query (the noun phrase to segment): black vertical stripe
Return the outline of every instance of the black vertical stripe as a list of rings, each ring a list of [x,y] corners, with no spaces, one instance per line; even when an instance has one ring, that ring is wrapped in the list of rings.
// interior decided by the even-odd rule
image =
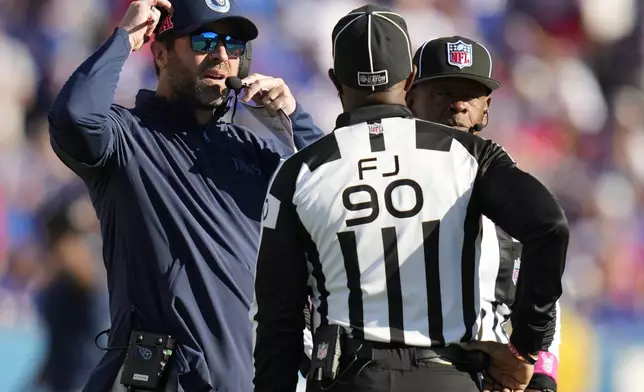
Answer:
[[[310,171],[313,172],[318,168],[324,164],[336,161],[342,158],[335,134],[331,133],[317,140],[315,149],[311,148],[300,151],[298,154],[307,165]]]
[[[308,259],[312,266],[312,275],[316,281],[317,291],[319,292],[320,298],[319,297],[320,305],[316,310],[320,316],[321,325],[328,325],[328,299],[329,293],[326,288],[326,280],[322,270],[322,266],[318,255],[316,251],[314,254],[308,254]]]
[[[354,338],[360,339],[364,338],[364,317],[362,296],[361,283],[360,279],[361,275],[360,271],[355,232],[351,231],[337,233],[340,246],[343,256],[347,280],[347,287],[349,291],[348,305],[349,309],[349,319],[352,329],[352,334]]]
[[[426,150],[447,152],[451,150],[452,139],[444,130],[449,128],[445,126],[434,123],[431,123],[417,120],[415,121],[416,131],[416,148]]]
[[[312,266],[311,274],[316,281],[317,290],[320,296],[319,300],[321,305],[316,310],[320,316],[320,325],[328,325],[328,299],[329,293],[326,288],[326,279],[323,273],[322,267],[316,243],[312,239],[310,234],[298,219],[298,229],[302,238],[306,238],[305,245],[305,249],[308,261]],[[311,315],[311,319],[313,319],[313,312]]]
[[[502,341],[500,336],[498,333],[499,319],[497,310],[499,305],[500,304],[496,301],[492,303],[493,323],[493,324],[492,328],[497,342],[501,342]]]
[[[487,313],[486,309],[482,307],[481,312],[481,328],[479,328],[476,339],[480,341],[483,335],[483,330],[485,327],[485,320]]]
[[[391,338],[391,342],[405,344],[404,335],[403,306],[401,283],[397,242],[397,236],[395,227],[382,228],[382,237],[384,249],[386,279],[389,315],[389,322]]]
[[[440,221],[422,222],[423,245],[425,261],[425,272],[427,296],[429,331],[432,346],[445,346],[445,341],[443,331],[443,324],[441,295],[439,265],[439,243]]]
[[[511,304],[514,296],[514,284],[512,277],[514,269],[515,251],[514,242],[511,236],[506,233],[500,228],[497,225],[495,232],[499,248],[499,253],[500,257],[495,286],[495,299],[500,302]]]
[[[462,280],[461,284],[462,294],[463,318],[465,329],[465,333],[460,341],[465,342],[472,340],[472,329],[475,324],[478,310],[475,307],[475,299],[477,294],[474,289],[475,285],[476,241],[481,229],[481,216],[476,209],[471,199],[467,209],[464,225],[464,234],[462,250],[461,271]]]
[[[371,152],[378,152],[385,151],[385,145],[384,134],[381,133],[376,135],[370,133],[369,138],[370,142]]]

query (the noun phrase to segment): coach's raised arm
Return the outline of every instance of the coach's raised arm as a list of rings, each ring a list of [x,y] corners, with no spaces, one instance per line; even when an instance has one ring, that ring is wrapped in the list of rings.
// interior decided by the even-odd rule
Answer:
[[[247,317],[252,299],[253,275],[263,200],[270,180],[281,159],[293,153],[292,148],[258,138],[250,129],[222,120],[230,106],[232,95],[224,80],[231,77],[241,77],[245,86],[243,97],[263,106],[270,115],[287,115],[292,123],[296,147],[303,148],[323,135],[299,105],[282,79],[255,74],[247,75],[250,64],[250,42],[259,35],[254,23],[240,14],[235,4],[227,0],[138,0],[131,3],[120,25],[103,45],[75,71],[61,91],[49,115],[51,143],[59,158],[86,182],[100,222],[110,295],[111,327],[108,350],[85,390],[96,392],[125,390],[121,383],[143,389],[171,391],[252,391],[251,327]],[[154,35],[151,47],[158,76],[157,91],[140,90],[134,108],[126,108],[112,103],[121,71],[131,52],[139,50]],[[177,340],[169,362],[159,350],[148,353],[150,361],[168,362],[162,382],[151,376],[143,380],[137,363],[125,360],[128,341],[135,347],[150,338],[152,342]]]

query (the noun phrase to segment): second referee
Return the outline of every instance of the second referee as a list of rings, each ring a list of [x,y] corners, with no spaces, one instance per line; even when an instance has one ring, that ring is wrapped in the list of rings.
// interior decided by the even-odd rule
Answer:
[[[307,391],[479,391],[477,370],[459,345],[474,339],[480,309],[479,270],[481,219],[482,213],[525,246],[513,314],[514,331],[503,351],[494,354],[487,373],[497,382],[493,389],[524,391],[533,373],[535,356],[553,319],[551,311],[562,292],[561,283],[569,235],[566,218],[550,192],[532,176],[520,170],[499,145],[456,129],[415,119],[404,103],[416,75],[405,19],[385,8],[369,5],[352,11],[338,22],[332,33],[334,67],[329,74],[339,93],[344,111],[337,119],[335,131],[285,161],[274,176],[264,207],[261,239],[255,282],[255,299],[251,314],[254,324],[254,391],[295,391],[303,343],[304,318],[301,310],[310,287],[313,293],[314,346]]]

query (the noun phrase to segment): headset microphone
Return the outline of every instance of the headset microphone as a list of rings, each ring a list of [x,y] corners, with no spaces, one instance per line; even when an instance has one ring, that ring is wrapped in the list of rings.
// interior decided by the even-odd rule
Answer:
[[[476,124],[475,124],[469,129],[469,133],[480,132],[484,127],[482,124],[478,123]]]
[[[246,87],[248,86],[244,83],[242,81],[239,77],[234,76],[230,76],[225,79],[225,83],[226,87],[238,93],[242,88]]]
[[[234,104],[232,118],[234,118],[236,111],[237,102],[239,94],[242,88],[246,88],[250,86],[246,83],[245,83],[238,77],[234,76],[230,76],[225,79],[225,84],[228,89],[235,91],[235,102]],[[285,112],[281,109],[278,110],[278,115],[281,116],[284,122],[290,123],[289,119]]]
[[[225,86],[229,89],[235,91],[235,101],[233,104],[233,112],[231,118],[231,122],[233,121],[236,113],[237,105],[239,94],[242,88],[249,86],[241,81],[243,80],[236,76],[230,76],[225,79]]]

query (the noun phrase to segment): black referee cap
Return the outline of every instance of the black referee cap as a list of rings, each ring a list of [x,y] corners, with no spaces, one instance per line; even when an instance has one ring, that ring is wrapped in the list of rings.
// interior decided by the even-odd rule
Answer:
[[[406,23],[402,17],[386,8],[369,4],[352,11],[341,19],[334,28],[332,33],[334,66],[334,72],[338,81],[349,88],[376,91],[382,91],[393,86],[409,77],[413,71],[411,46]]]
[[[428,80],[443,78],[462,78],[469,79],[479,82],[492,91],[500,87],[500,83],[492,78],[492,58],[489,52],[483,45],[465,37],[457,36],[439,38],[425,42],[417,51],[414,56],[414,63],[417,67],[417,74],[414,84],[421,83]]]
[[[194,33],[201,27],[220,20],[226,20],[231,22],[236,27],[234,35],[235,38],[248,41],[255,39],[258,35],[258,30],[255,24],[241,14],[239,7],[234,0],[173,0],[172,3],[174,10],[173,14],[168,14],[164,9],[161,14],[161,18],[155,30],[155,37],[160,40],[176,38]]]

